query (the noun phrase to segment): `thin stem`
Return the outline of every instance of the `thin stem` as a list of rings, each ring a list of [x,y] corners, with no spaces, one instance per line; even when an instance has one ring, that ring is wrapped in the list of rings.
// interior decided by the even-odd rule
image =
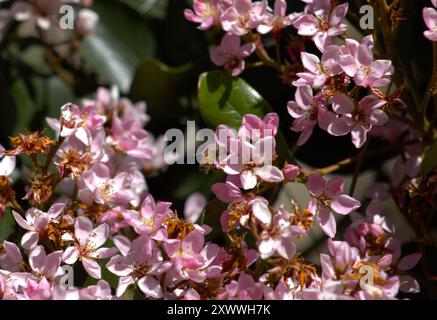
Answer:
[[[367,149],[368,151],[369,140],[367,140],[362,150],[358,156],[358,157],[355,168],[352,182],[349,193],[350,196],[353,196],[354,191],[356,187],[361,168],[364,158],[366,155]]]
[[[361,154],[341,160],[335,164],[328,166],[324,168],[314,170],[323,175],[331,173],[336,171],[350,164],[357,162],[361,157],[365,158],[378,155],[387,153],[392,151],[397,150],[406,146],[411,145],[422,143],[422,141],[418,140],[413,140],[402,144],[387,146],[375,149],[365,153],[362,157]]]

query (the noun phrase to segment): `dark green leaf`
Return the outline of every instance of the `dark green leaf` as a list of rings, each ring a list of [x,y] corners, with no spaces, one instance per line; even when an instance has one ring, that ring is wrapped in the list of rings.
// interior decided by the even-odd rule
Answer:
[[[166,14],[166,10],[168,6],[168,0],[118,0],[123,3],[124,3],[141,14],[148,17],[161,19],[165,18]]]
[[[146,59],[137,70],[135,75],[131,91],[131,98],[135,101],[145,101],[148,106],[148,112],[154,120],[158,120],[178,119],[182,113],[181,97],[188,90],[193,79],[192,65],[185,65],[177,68],[173,68],[153,59]]]
[[[125,11],[129,9],[116,2],[100,0],[96,2],[93,8],[99,15],[100,20],[96,28],[95,34],[89,36],[83,42],[81,50],[81,55],[100,77],[104,81],[109,84],[116,84],[124,93],[129,90],[135,70],[144,58],[152,56],[155,50],[155,43],[147,22],[140,16]]]
[[[6,210],[5,214],[3,218],[0,218],[0,243],[1,243],[5,240],[14,232],[15,222],[10,209],[6,209]]]

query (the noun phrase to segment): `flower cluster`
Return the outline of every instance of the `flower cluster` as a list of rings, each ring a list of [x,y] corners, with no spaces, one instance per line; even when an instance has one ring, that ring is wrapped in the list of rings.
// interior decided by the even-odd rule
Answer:
[[[299,67],[288,84],[295,86],[295,100],[288,103],[288,111],[294,119],[291,130],[301,133],[296,146],[305,144],[317,126],[334,136],[351,135],[355,148],[362,148],[369,137],[376,137],[397,152],[391,181],[375,182],[360,202],[353,192],[366,148],[355,157],[326,168],[310,168],[283,154],[279,115],[275,111],[264,115],[244,114],[237,129],[223,124],[216,128],[214,140],[200,151],[202,170],[219,172],[223,179],[211,185],[212,199],[209,203],[202,193],[193,193],[186,199],[183,212],[177,212],[175,203],[157,200],[147,184],[147,178],[167,169],[164,137],[155,138],[146,128],[150,119],[144,102],[135,103],[119,95],[118,89],[99,88],[94,99],[85,99],[79,104],[68,103],[60,107],[60,117],[46,119],[54,134],[50,135],[45,131],[23,132],[10,139],[10,150],[0,146],[0,220],[9,215],[21,230],[0,244],[0,299],[16,300],[109,300],[134,298],[184,300],[215,299],[219,300],[250,299],[286,300],[327,299],[397,299],[400,293],[418,293],[421,286],[410,274],[423,255],[418,252],[404,254],[394,226],[383,213],[383,205],[390,200],[412,221],[427,212],[425,205],[436,207],[436,174],[420,170],[428,146],[425,133],[416,127],[401,98],[403,87],[397,87],[394,93],[384,88],[391,84],[394,71],[391,61],[374,58],[374,37],[366,36],[360,42],[345,37],[348,5],[328,0],[305,0],[304,12],[287,14],[286,0],[276,0],[272,9],[266,1],[238,0],[193,0],[194,10],[186,9],[184,16],[204,30],[216,27],[223,31],[222,44],[211,52],[211,60],[237,77],[244,71],[246,58],[256,51],[262,65],[274,68],[282,74],[290,71],[290,65],[282,65],[282,58],[271,59],[263,45],[261,35],[270,34],[280,50],[280,34],[284,28],[295,28],[299,37],[314,44],[315,55],[301,45],[301,62],[294,56],[293,63]],[[16,1],[10,8],[15,20],[32,20],[43,30],[53,26],[54,13],[64,2],[89,6],[91,1]],[[302,239],[321,230],[328,237],[325,250],[319,256],[319,268],[306,260],[300,246]],[[277,195],[289,183],[304,186],[310,200],[303,206]],[[331,173],[352,162],[358,162],[351,190],[347,195],[344,179]],[[433,41],[435,30],[435,9],[426,8],[423,14],[430,30],[424,34]],[[85,12],[79,30],[91,29],[90,12]],[[20,175],[15,169],[17,156],[28,158]],[[340,236],[335,219],[349,220]],[[23,195],[14,186],[26,183]]]
[[[198,0],[193,0],[194,11],[187,8],[184,13],[186,18],[190,21],[200,24],[198,29],[205,30],[215,27],[219,27],[226,33],[223,38],[221,44],[211,52],[211,59],[217,66],[224,66],[225,69],[231,72],[233,76],[237,76],[242,73],[245,67],[244,60],[254,52],[260,43],[256,43],[252,33],[254,31],[264,35],[270,33],[273,35],[277,34],[283,29],[291,25],[295,15],[286,15],[287,3],[285,0],[275,0],[274,9],[268,8],[267,1],[237,0],[214,0],[210,1]],[[249,42],[241,46],[241,38]]]

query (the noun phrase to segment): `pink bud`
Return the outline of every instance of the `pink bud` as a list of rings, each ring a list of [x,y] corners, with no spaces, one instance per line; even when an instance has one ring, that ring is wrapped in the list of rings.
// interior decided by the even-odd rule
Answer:
[[[300,170],[299,166],[294,165],[290,164],[286,164],[283,169],[283,173],[286,180],[289,181],[294,181],[299,174],[300,174]]]

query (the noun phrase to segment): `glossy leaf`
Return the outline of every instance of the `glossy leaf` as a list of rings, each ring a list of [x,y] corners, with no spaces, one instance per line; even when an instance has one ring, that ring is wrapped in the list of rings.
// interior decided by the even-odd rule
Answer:
[[[146,59],[137,70],[133,82],[131,90],[131,98],[135,101],[146,101],[148,108],[148,112],[154,120],[159,120],[176,119],[180,117],[182,113],[181,98],[190,86],[193,80],[192,65],[185,65],[177,68],[173,68],[153,59]]]
[[[262,118],[269,112],[273,112],[270,106],[257,91],[241,78],[235,78],[223,71],[213,71],[202,74],[199,79],[198,90],[199,107],[203,118],[209,127],[214,128],[221,124],[225,124],[233,128],[237,128],[241,125],[242,117],[246,114],[254,114]],[[277,138],[277,146],[278,152],[286,161],[293,162],[293,157],[288,147],[283,134],[279,132]]]

